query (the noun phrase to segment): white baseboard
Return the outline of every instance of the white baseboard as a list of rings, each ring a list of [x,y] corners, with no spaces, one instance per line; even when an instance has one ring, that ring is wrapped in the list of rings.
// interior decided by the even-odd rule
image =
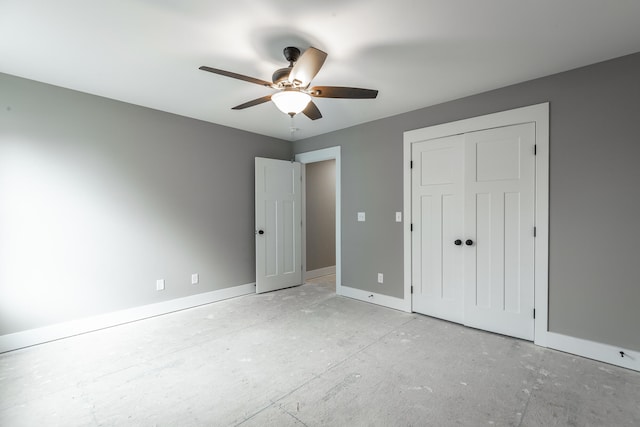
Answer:
[[[545,341],[548,348],[550,348],[618,366],[636,371],[640,371],[640,352],[610,345],[569,336],[552,332],[547,332]],[[624,357],[619,353],[624,351]]]
[[[373,293],[371,292],[349,287],[343,284],[340,288],[339,295],[374,304],[380,305],[385,307],[407,312],[411,312],[410,300],[408,305],[404,299],[392,297],[382,294]]]
[[[313,270],[305,272],[305,280],[311,279],[323,276],[332,274],[336,274],[336,266],[334,265],[335,266],[330,266]]]
[[[255,292],[255,283],[246,284],[171,300],[118,311],[56,324],[48,326],[0,336],[0,353],[51,341],[126,323],[173,312],[248,294]]]

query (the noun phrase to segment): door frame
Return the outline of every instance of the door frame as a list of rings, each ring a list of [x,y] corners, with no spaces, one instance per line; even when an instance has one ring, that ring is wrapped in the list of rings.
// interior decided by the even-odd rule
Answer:
[[[411,311],[412,304],[411,285],[412,269],[411,260],[412,256],[411,237],[411,148],[413,143],[476,131],[525,123],[535,123],[536,162],[535,171],[535,222],[536,232],[534,256],[534,289],[535,295],[534,344],[547,346],[548,328],[548,274],[549,234],[549,102],[490,114],[404,132],[403,147],[403,206],[405,221],[403,228],[404,266],[404,305]]]
[[[295,161],[303,164],[312,163],[328,160],[335,160],[335,241],[336,246],[335,250],[336,274],[336,295],[343,295],[341,275],[341,146],[335,146],[328,148],[295,154]],[[302,240],[303,280],[305,276],[307,263],[306,260],[306,179],[305,167],[302,170],[303,181],[302,186],[302,217],[303,221],[302,234]]]

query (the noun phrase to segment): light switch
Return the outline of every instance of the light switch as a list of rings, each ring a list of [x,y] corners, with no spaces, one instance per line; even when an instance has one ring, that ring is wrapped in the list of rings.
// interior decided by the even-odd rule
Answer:
[[[396,212],[395,214],[395,218],[396,222],[402,222],[402,212]]]
[[[364,222],[365,220],[365,212],[358,212],[357,215],[357,220],[360,222]]]
[[[165,289],[165,280],[163,279],[158,279],[156,282],[156,289],[157,291],[161,291]]]

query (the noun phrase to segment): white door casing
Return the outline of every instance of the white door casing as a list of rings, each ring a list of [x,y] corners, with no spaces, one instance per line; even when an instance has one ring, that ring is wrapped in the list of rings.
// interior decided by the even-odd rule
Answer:
[[[262,293],[302,284],[301,235],[302,226],[301,207],[301,163],[256,157],[255,162],[255,225],[256,247],[256,293]]]
[[[295,154],[295,161],[304,164],[328,160],[335,160],[335,229],[336,236],[335,237],[336,246],[335,250],[336,258],[336,295],[344,295],[341,277],[341,176],[341,146],[337,146],[301,153]],[[302,253],[303,265],[306,265],[306,253],[305,249],[306,245],[305,226],[303,226],[303,232]],[[305,187],[303,179],[303,192],[302,213],[303,223],[306,216],[305,211],[304,189]]]
[[[534,154],[535,124],[528,123],[414,142],[411,147],[411,198],[413,230],[411,234],[413,311],[487,330],[530,340],[534,340],[534,257],[535,159]]]

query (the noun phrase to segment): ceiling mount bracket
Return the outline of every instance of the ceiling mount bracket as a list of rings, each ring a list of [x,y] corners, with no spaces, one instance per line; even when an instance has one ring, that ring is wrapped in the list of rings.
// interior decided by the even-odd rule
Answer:
[[[290,46],[284,48],[283,51],[284,56],[286,60],[290,62],[290,67],[292,67],[294,63],[298,61],[299,58],[301,53],[299,49],[295,47]]]

